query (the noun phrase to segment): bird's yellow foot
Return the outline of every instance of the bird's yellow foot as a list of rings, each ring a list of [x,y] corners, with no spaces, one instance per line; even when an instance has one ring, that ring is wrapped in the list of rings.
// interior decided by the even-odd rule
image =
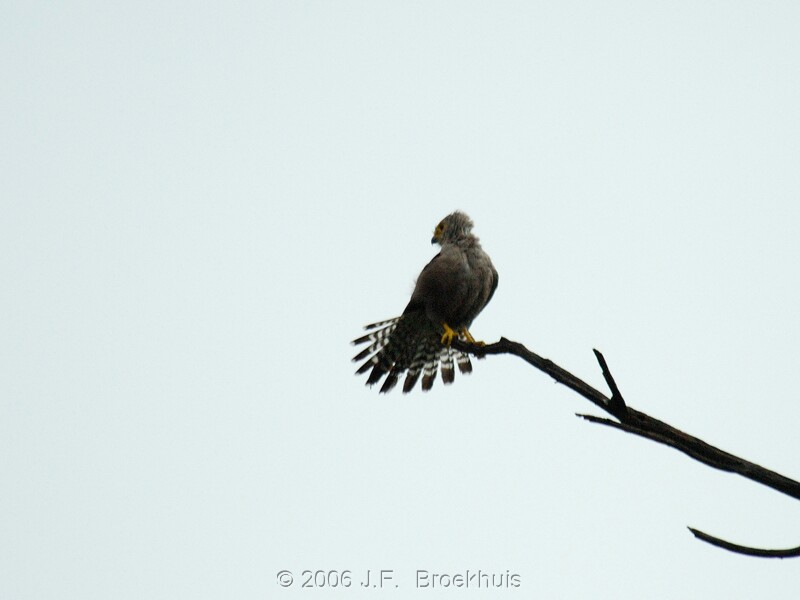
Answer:
[[[442,326],[444,329],[444,333],[441,338],[441,344],[449,347],[454,339],[457,339],[458,335],[447,323],[443,322]]]
[[[481,341],[476,341],[470,333],[466,327],[459,332],[466,338],[466,340],[470,343],[477,346],[486,346],[485,342]]]

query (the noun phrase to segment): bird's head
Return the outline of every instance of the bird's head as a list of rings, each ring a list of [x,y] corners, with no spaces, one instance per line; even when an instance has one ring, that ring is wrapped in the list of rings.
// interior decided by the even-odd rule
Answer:
[[[456,211],[445,217],[435,228],[431,242],[442,245],[449,242],[454,242],[467,236],[471,233],[473,223],[469,216],[462,212]]]

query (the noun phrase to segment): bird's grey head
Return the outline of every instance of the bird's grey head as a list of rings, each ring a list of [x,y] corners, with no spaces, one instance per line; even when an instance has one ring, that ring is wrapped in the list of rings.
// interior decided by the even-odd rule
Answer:
[[[436,226],[431,243],[438,243],[442,245],[446,243],[454,243],[467,238],[471,235],[473,223],[469,216],[464,213],[459,211],[455,211],[446,217]]]

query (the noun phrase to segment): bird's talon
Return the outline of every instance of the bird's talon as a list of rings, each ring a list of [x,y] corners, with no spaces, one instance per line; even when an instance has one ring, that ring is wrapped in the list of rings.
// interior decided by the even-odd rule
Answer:
[[[486,343],[482,341],[476,341],[470,333],[467,328],[462,328],[461,333],[468,342],[472,344],[477,346],[482,347],[486,345]]]
[[[458,337],[457,333],[446,323],[442,323],[443,329],[444,327],[444,332],[441,338],[441,344],[448,347],[451,345],[452,341]]]

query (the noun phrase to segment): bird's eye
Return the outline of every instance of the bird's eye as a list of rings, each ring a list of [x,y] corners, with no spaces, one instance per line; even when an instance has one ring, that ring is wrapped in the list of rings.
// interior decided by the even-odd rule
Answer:
[[[435,230],[435,235],[439,236],[440,235],[442,234],[445,228],[445,224],[442,220],[437,226]]]

